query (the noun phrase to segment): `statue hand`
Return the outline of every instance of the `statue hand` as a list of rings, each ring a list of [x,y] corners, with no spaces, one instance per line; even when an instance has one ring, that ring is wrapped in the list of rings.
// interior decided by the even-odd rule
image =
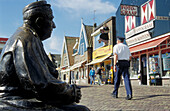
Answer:
[[[74,84],[73,87],[74,85],[75,93],[75,102],[78,103],[79,103],[82,95],[81,94],[81,89],[80,91],[81,88]]]

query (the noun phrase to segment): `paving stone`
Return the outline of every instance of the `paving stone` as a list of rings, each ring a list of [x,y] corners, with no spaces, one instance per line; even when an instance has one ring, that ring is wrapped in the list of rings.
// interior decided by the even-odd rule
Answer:
[[[96,111],[170,111],[170,87],[156,86],[132,86],[133,92],[133,99],[131,100],[125,100],[126,95],[126,91],[124,86],[122,86],[119,88],[119,92],[118,97],[117,99],[113,98],[112,98],[111,94],[113,90],[114,86],[115,85],[105,85],[101,86],[95,85],[85,85],[83,86],[79,86],[81,87],[82,95],[83,95],[81,100],[79,104],[87,106],[90,109]]]

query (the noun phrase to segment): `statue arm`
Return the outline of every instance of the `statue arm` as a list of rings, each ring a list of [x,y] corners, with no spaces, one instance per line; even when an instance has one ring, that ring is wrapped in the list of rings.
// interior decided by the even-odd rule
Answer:
[[[43,57],[47,55],[40,55],[43,54],[40,46],[36,46],[37,44],[27,42],[27,44],[24,43],[20,40],[18,40],[16,44],[15,50],[14,53],[14,63],[18,77],[19,78],[22,85],[25,90],[33,90],[33,92],[37,95],[37,99],[44,101],[65,104],[67,104],[75,102],[79,102],[81,95],[80,89],[75,85],[68,85],[68,84],[57,79],[51,74],[44,58]],[[35,47],[40,47],[40,49],[36,50],[38,49]]]

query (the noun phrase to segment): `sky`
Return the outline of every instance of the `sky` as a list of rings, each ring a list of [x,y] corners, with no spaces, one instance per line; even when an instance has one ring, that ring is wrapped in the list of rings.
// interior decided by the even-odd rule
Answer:
[[[48,2],[47,3],[51,4],[52,10],[53,10],[54,20],[56,27],[53,31],[51,37],[48,39],[43,41],[45,51],[46,51],[47,55],[49,52],[53,54],[61,54],[62,47],[64,38],[64,36],[79,37],[80,37],[81,21],[82,20],[85,25],[92,25],[96,22],[98,26],[99,25],[106,20],[112,16],[115,16],[117,9],[120,4],[121,0],[45,0]],[[22,26],[23,22],[22,17],[23,19],[22,12],[23,8],[27,5],[31,3],[37,1],[35,0],[0,0],[0,38],[10,38],[15,31],[16,31],[18,27]]]

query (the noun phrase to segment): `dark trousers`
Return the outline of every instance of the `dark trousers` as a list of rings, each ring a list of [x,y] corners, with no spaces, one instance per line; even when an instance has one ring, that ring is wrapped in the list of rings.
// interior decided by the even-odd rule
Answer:
[[[129,67],[125,67],[117,66],[116,64],[116,68],[117,70],[114,74],[114,89],[113,93],[114,95],[118,95],[118,89],[120,85],[120,80],[122,74],[124,78],[124,80],[125,86],[127,95],[132,95],[132,89],[129,77],[130,76],[129,73]]]

